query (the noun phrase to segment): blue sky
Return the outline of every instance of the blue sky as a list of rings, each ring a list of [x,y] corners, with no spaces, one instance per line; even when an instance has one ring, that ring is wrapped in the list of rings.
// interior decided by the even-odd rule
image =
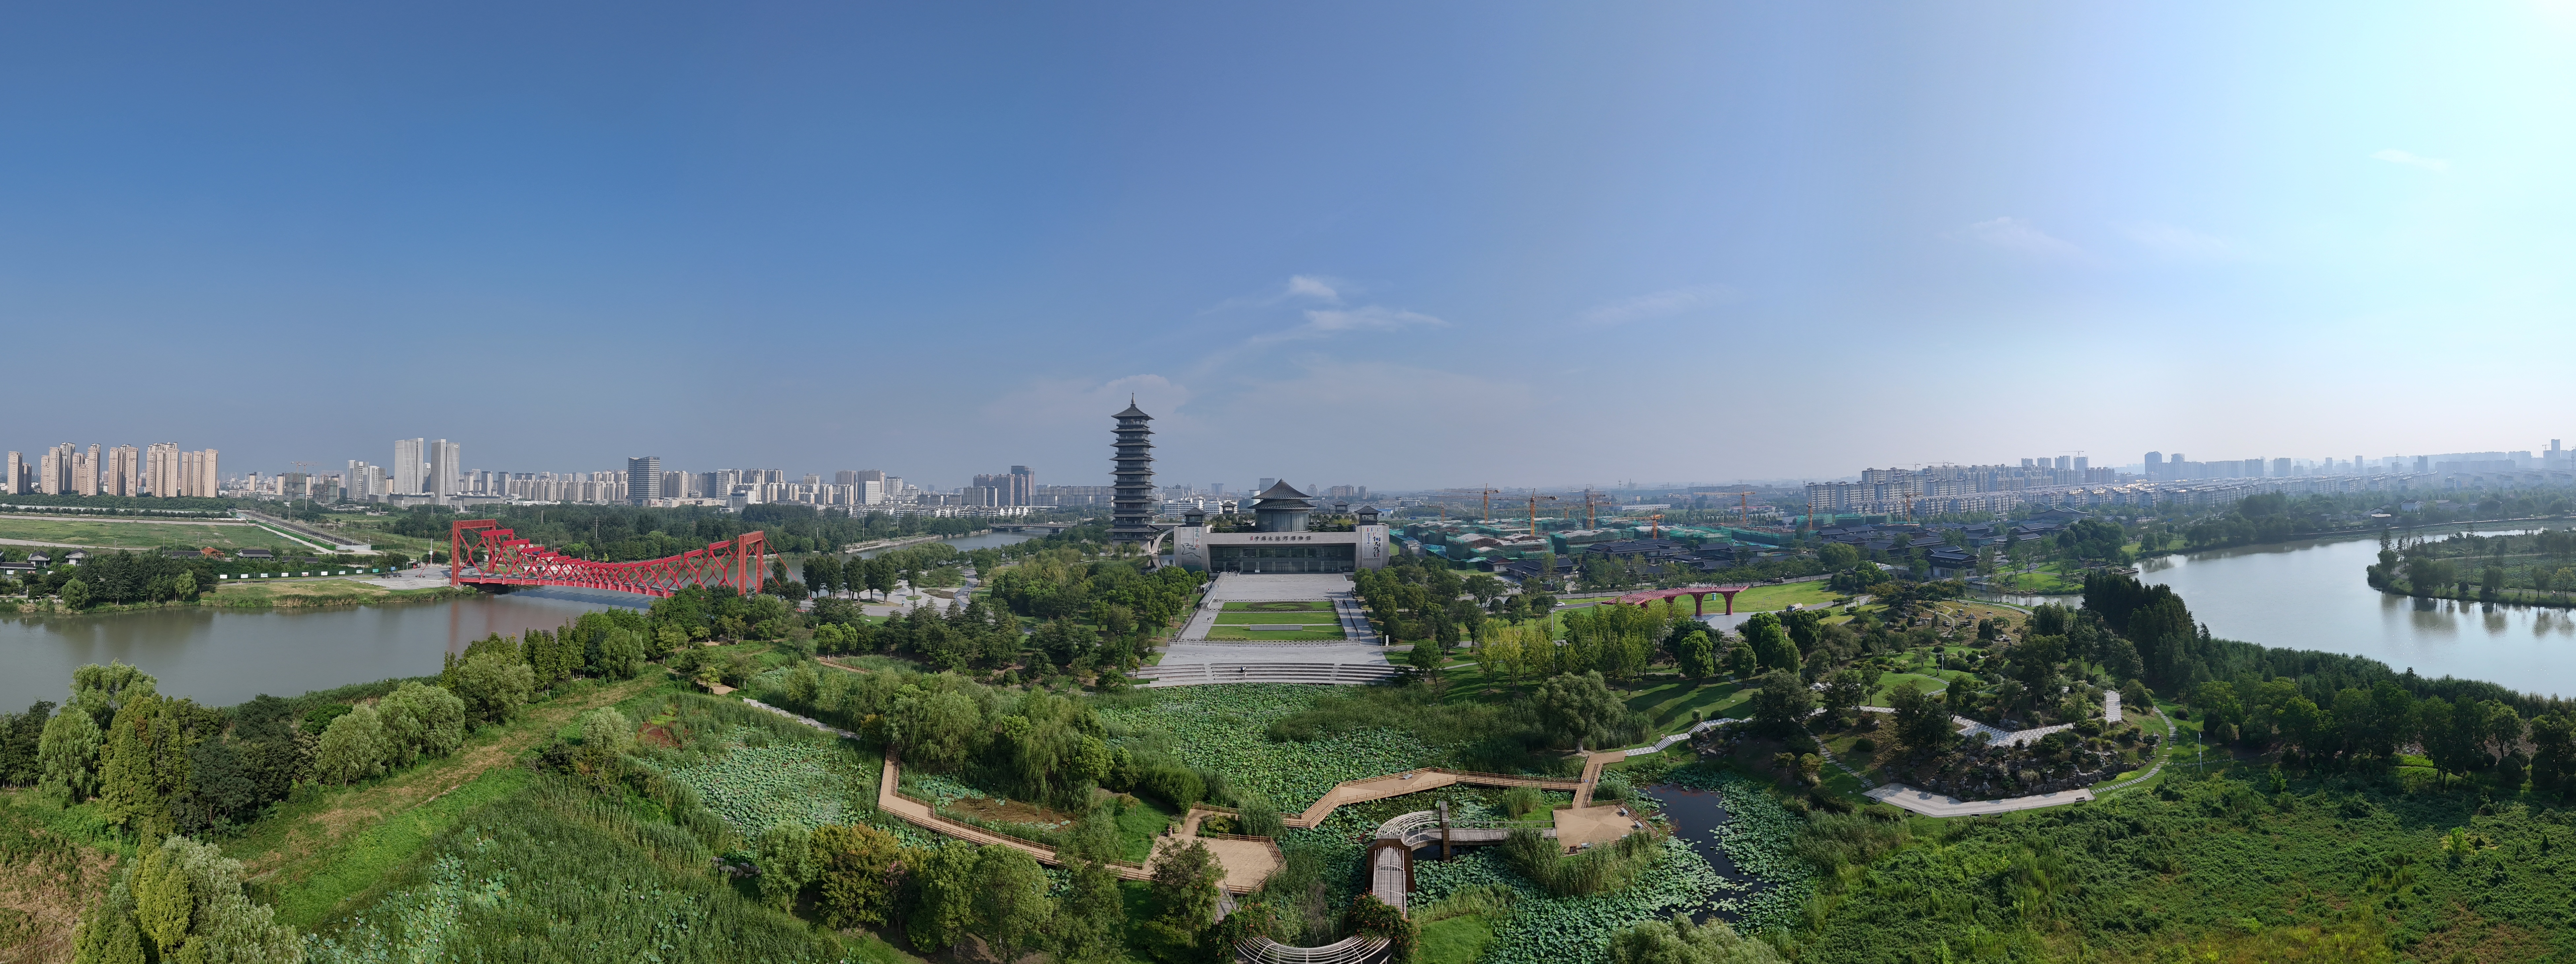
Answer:
[[[1105,483],[1109,416],[1133,394],[1157,416],[1166,481],[1247,483],[1258,474],[1379,486],[1568,484],[1842,475],[1869,466],[2075,453],[2118,464],[2152,448],[2212,459],[2536,448],[2576,433],[2560,363],[2576,345],[2576,7],[2565,4],[1449,4],[85,5],[0,12],[0,311],[8,448],[169,441],[224,449],[227,471],[388,457],[397,436],[461,439],[469,468],[590,471],[648,452],[677,467],[882,468],[933,483],[1030,463],[1046,482]]]

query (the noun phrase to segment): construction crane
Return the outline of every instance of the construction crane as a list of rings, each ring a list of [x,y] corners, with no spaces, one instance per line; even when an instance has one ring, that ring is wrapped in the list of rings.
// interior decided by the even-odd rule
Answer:
[[[1598,499],[1592,489],[1588,487],[1584,490],[1584,499],[1586,515],[1586,529],[1598,528],[1595,516],[1595,508],[1602,504],[1613,504]]]
[[[1491,517],[1490,496],[1502,492],[1489,486],[1479,490],[1481,507],[1484,520],[1487,524],[1491,524]]]
[[[1533,489],[1527,500],[1529,507],[1529,518],[1532,536],[1537,538],[1541,535],[1536,512],[1536,501],[1558,501],[1557,496],[1541,496]]]
[[[1656,539],[1660,539],[1660,521],[1662,517],[1662,513],[1657,512],[1650,514],[1651,525],[1650,538]]]

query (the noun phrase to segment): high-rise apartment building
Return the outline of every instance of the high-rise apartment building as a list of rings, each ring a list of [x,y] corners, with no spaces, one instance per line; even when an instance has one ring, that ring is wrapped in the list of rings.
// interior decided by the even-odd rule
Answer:
[[[421,493],[424,489],[423,482],[426,469],[425,452],[427,440],[422,438],[396,440],[393,459],[388,468],[392,477],[392,487],[395,494],[409,495]]]
[[[428,463],[423,491],[438,498],[442,502],[460,494],[463,471],[461,464],[461,444],[443,439],[430,441],[425,452]]]
[[[210,448],[205,450],[180,452],[180,496],[214,498],[218,493],[219,476],[217,466],[217,450]]]
[[[17,451],[8,451],[5,458],[5,476],[0,476],[0,493],[15,494],[27,494],[28,467],[22,453]]]
[[[630,457],[627,467],[627,498],[632,504],[643,505],[656,496],[661,478],[660,464],[657,456]]]
[[[141,494],[142,478],[139,451],[131,445],[122,445],[109,450],[107,465],[100,485],[106,494],[120,496],[136,496]]]
[[[688,498],[691,494],[686,491],[688,478],[686,473],[674,471],[660,473],[660,497],[668,499]]]
[[[175,497],[181,490],[181,482],[179,453],[175,443],[150,443],[145,452],[144,478],[151,493],[157,497]]]
[[[67,490],[83,496],[95,496],[99,494],[99,465],[100,446],[91,443],[86,450],[73,452],[71,460],[72,472]]]

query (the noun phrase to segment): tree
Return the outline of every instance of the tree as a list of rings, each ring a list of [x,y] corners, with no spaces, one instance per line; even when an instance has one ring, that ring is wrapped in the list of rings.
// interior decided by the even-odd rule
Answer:
[[[1925,695],[1914,681],[1909,680],[1896,687],[1889,695],[1897,739],[1918,755],[1936,754],[1947,749],[1956,736],[1952,728],[1951,713],[1946,705]]]
[[[406,680],[377,703],[377,711],[385,730],[389,750],[388,765],[395,767],[407,766],[423,756],[438,757],[451,753],[461,745],[465,736],[465,705],[461,699],[447,690]]]
[[[887,832],[863,825],[825,825],[812,832],[809,843],[818,907],[826,925],[836,928],[883,926],[893,918],[895,898],[895,867],[902,854],[900,842]]]
[[[1676,663],[1681,675],[1688,678],[1698,679],[1713,675],[1718,671],[1718,660],[1713,641],[1705,630],[1695,630],[1683,639],[1676,649]]]
[[[2565,716],[2552,713],[2536,717],[2530,723],[2529,734],[2533,749],[2530,772],[2534,790],[2565,797],[2576,780],[2576,729]]]
[[[1868,694],[1872,673],[1858,668],[1847,668],[1829,675],[1821,695],[1820,704],[1831,714],[1848,713],[1861,704]]]
[[[1739,678],[1748,678],[1759,671],[1759,661],[1752,648],[1742,643],[1738,642],[1727,650],[1724,660],[1725,668],[1729,675]]]
[[[150,958],[165,962],[264,962],[301,964],[306,950],[293,927],[275,922],[273,909],[248,899],[242,890],[242,866],[212,846],[172,834],[158,848],[151,848],[112,886],[106,901],[97,911],[84,916],[75,939],[77,964],[140,962]]]
[[[463,702],[471,719],[484,722],[502,722],[508,719],[533,696],[535,685],[534,673],[528,664],[499,651],[489,650],[469,655],[457,668],[456,677],[450,688]]]
[[[1088,861],[1075,868],[1065,897],[1056,904],[1054,921],[1047,928],[1058,964],[1116,964],[1127,957],[1118,932],[1125,914],[1117,876],[1098,861]]]
[[[58,591],[60,598],[70,609],[79,610],[87,608],[92,599],[92,593],[88,584],[76,578],[63,584]]]
[[[926,850],[914,852],[917,858],[912,861],[912,879],[916,898],[906,926],[915,948],[926,953],[943,950],[959,942],[974,924],[974,894],[977,858],[975,846],[961,841],[944,841]]]
[[[157,692],[157,679],[132,666],[116,660],[107,665],[87,664],[75,670],[71,686],[71,705],[85,711],[103,731],[119,709],[128,702]]]
[[[1214,921],[1218,898],[1218,884],[1223,872],[1202,842],[1193,839],[1187,846],[1168,851],[1155,866],[1151,884],[1152,892],[1164,909],[1159,921],[1178,935],[1192,939]]]
[[[830,554],[814,554],[805,560],[802,573],[804,582],[809,590],[818,595],[830,595],[840,587],[843,569],[838,557]]]
[[[1054,915],[1054,902],[1048,897],[1049,879],[1032,855],[1005,844],[985,845],[978,854],[976,903],[977,931],[1002,961],[1013,961]]]
[[[1815,704],[1811,693],[1795,672],[1785,669],[1775,669],[1765,675],[1752,700],[1753,717],[1778,733],[1801,726]]]
[[[361,706],[331,721],[322,734],[315,758],[316,776],[323,780],[344,785],[382,772],[394,748],[379,714],[373,707]]]
[[[764,829],[756,839],[754,863],[759,870],[758,889],[764,902],[780,910],[791,910],[798,895],[814,875],[809,835],[801,826],[781,820]],[[614,714],[614,708],[602,708]]]
[[[1772,612],[1754,613],[1741,628],[1741,632],[1762,670],[1795,670],[1800,667],[1797,649],[1777,615]]]
[[[103,740],[102,733],[89,714],[73,705],[46,721],[38,751],[38,765],[41,771],[39,787],[47,794],[67,804],[83,801],[95,794],[97,786],[97,760]]]
[[[170,803],[186,788],[190,777],[189,753],[210,728],[208,714],[191,701],[146,694],[130,701],[120,709],[104,735],[99,757],[99,794],[101,814],[109,822],[135,831],[154,840],[177,829]],[[212,724],[220,725],[220,715],[215,715]]]
[[[1625,705],[1609,689],[1598,670],[1579,675],[1561,674],[1543,682],[1533,696],[1533,704],[1542,729],[1554,743],[1583,745],[1589,742],[1607,741],[1629,714]]]

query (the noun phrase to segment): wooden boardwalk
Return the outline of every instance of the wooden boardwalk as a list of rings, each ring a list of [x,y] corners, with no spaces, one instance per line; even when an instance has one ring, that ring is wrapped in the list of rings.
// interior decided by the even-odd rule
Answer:
[[[1588,762],[1583,779],[1540,778],[1452,770],[1444,768],[1425,768],[1377,777],[1341,782],[1298,815],[1284,817],[1283,823],[1289,827],[1310,828],[1320,825],[1337,807],[1456,785],[1496,787],[1534,787],[1542,789],[1571,791],[1577,794],[1577,807],[1588,799],[1590,781],[1597,778],[1602,759]]]

